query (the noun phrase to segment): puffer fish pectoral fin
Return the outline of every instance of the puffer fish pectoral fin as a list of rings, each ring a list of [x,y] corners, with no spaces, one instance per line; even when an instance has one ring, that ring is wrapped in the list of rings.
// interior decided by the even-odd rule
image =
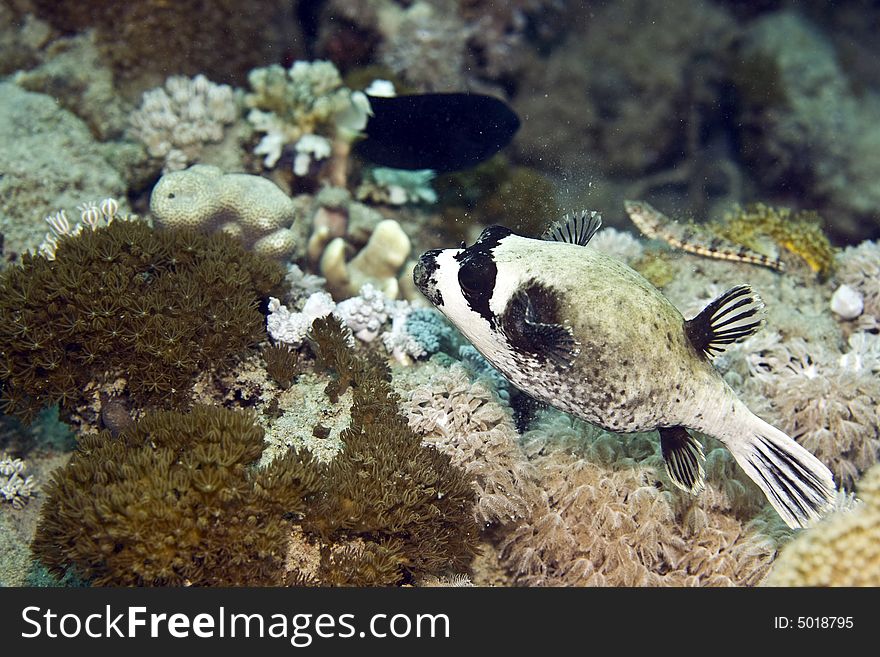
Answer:
[[[689,493],[696,495],[704,488],[705,476],[703,465],[705,458],[701,443],[689,434],[683,426],[659,427],[662,454],[664,459],[667,473],[674,485]]]
[[[710,357],[725,350],[726,345],[744,340],[758,331],[764,320],[766,312],[763,301],[748,285],[739,285],[727,291],[711,302],[694,318],[685,322],[685,332],[692,346]]]
[[[551,290],[533,281],[513,294],[501,318],[500,326],[510,346],[516,351],[527,354],[539,362],[547,362],[561,368],[567,368],[571,366],[579,352],[579,346],[570,328],[560,323],[558,301]]]
[[[566,214],[559,220],[551,225],[542,235],[542,239],[550,241],[558,241],[582,246],[586,246],[601,226],[601,216],[598,212],[583,210],[572,214]]]

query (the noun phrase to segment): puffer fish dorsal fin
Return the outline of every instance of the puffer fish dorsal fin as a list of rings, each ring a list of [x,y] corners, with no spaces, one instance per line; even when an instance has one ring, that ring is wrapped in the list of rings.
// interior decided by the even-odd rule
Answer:
[[[726,345],[741,341],[756,333],[762,324],[766,313],[763,301],[748,285],[743,284],[732,288],[711,302],[694,318],[685,322],[685,331],[688,338],[695,348],[710,357],[725,350]]]
[[[699,441],[690,435],[684,427],[676,426],[672,427],[660,427],[661,450],[665,463],[667,473],[674,485],[691,494],[698,494],[704,487],[705,472],[702,464],[705,460],[704,452]]]
[[[582,246],[586,246],[601,226],[601,216],[598,212],[583,210],[582,211],[564,215],[561,219],[553,223],[542,235],[542,239],[563,242]]]

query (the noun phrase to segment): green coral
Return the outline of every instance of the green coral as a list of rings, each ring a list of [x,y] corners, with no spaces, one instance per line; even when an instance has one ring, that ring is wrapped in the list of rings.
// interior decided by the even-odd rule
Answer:
[[[291,452],[262,470],[250,469],[263,450],[263,434],[251,412],[239,413],[220,408],[197,407],[190,413],[152,412],[115,438],[108,432],[83,437],[69,464],[52,475],[32,550],[55,577],[73,572],[97,585],[264,585],[281,582],[291,525],[282,517],[304,511],[307,497],[319,490],[318,472],[307,453]]]
[[[722,220],[708,224],[707,228],[717,236],[755,251],[767,255],[767,239],[802,259],[812,271],[825,278],[832,272],[836,250],[830,243],[822,228],[822,219],[817,213],[810,211],[793,212],[790,208],[775,208],[757,202],[744,208],[738,206],[731,212],[726,213]]]
[[[184,230],[154,230],[142,222],[116,221],[110,225],[59,239],[54,261],[39,255],[24,254],[21,264],[0,273],[0,395],[3,411],[28,420],[44,406],[59,403],[63,414],[72,412],[84,399],[86,386],[124,378],[126,385],[125,393],[134,407],[185,405],[197,374],[222,368],[265,336],[265,320],[259,306],[283,281],[282,267],[245,251],[235,239],[222,235],[207,236]]]

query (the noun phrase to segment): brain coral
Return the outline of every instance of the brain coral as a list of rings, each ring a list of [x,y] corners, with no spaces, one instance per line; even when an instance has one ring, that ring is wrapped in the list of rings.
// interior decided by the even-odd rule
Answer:
[[[0,273],[0,396],[5,412],[27,418],[46,405],[61,403],[62,412],[70,413],[82,402],[88,386],[123,378],[128,399],[136,407],[187,403],[192,384],[198,373],[221,368],[265,335],[265,319],[258,308],[261,301],[280,284],[284,274],[280,266],[243,250],[240,244],[226,235],[207,236],[184,230],[154,230],[141,222],[116,221],[108,226],[59,237],[54,260],[26,254],[19,265]]]
[[[864,503],[851,510],[842,510],[830,516],[818,525],[804,531],[781,552],[764,584],[774,586],[880,586],[880,466],[873,466],[858,484],[858,494]]]
[[[185,170],[168,173],[159,180],[151,195],[150,208],[160,226],[195,229],[208,233],[219,231],[240,239],[245,247],[267,258],[285,258],[293,252],[295,245],[294,233],[289,228],[294,219],[295,204],[284,192],[268,179],[253,175],[237,173],[224,174],[219,168],[207,165],[195,165]]]

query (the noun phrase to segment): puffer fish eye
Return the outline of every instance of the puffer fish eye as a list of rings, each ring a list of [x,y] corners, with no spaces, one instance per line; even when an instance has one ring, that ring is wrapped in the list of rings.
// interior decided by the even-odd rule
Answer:
[[[463,262],[459,270],[458,275],[459,284],[464,291],[475,293],[481,293],[489,290],[492,284],[492,263],[491,258],[484,254],[478,254],[469,258]]]

